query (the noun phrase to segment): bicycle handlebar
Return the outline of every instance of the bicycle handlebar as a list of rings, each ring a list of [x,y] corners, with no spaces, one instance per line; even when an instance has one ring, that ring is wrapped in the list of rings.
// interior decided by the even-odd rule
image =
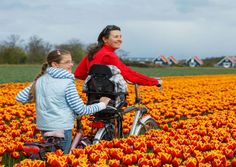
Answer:
[[[134,84],[135,88],[135,102],[136,104],[140,104],[141,100],[141,98],[139,98],[138,86],[140,86],[136,83]],[[158,77],[154,78],[158,80],[157,88],[158,87],[161,92],[162,90],[162,84],[163,82],[160,77]]]
[[[112,100],[111,99],[106,107],[106,109],[111,109],[116,111],[118,109],[108,104],[114,104],[116,103]],[[101,101],[99,100],[94,100],[90,103],[93,104],[98,103]]]
[[[118,109],[112,106],[108,105],[107,104],[106,109],[112,109],[116,111]]]

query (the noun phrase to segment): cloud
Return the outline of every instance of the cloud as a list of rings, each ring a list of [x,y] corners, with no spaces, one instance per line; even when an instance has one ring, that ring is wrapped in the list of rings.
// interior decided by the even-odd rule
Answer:
[[[235,54],[233,43],[236,43],[236,10],[235,12],[236,2],[233,0],[224,1],[220,0],[158,0],[121,0],[117,1],[113,0],[88,0],[84,1],[72,0],[68,1],[58,0],[42,0],[33,2],[30,0],[1,0],[0,15],[1,28],[0,35],[2,39],[6,39],[10,34],[17,34],[26,39],[33,35],[37,35],[47,41],[53,43],[58,43],[65,42],[73,38],[78,39],[86,44],[95,42],[100,31],[108,24],[115,24],[121,27],[124,39],[122,49],[129,51],[131,56],[157,56],[161,54],[174,55],[179,58],[187,58],[194,55],[198,55],[202,57],[229,55]]]

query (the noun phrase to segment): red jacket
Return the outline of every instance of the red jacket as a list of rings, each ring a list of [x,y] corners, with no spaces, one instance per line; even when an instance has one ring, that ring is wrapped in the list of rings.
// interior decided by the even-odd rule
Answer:
[[[94,55],[93,60],[89,61],[87,56],[84,57],[81,61],[76,68],[74,73],[75,77],[80,79],[85,80],[87,76],[88,72],[90,68],[93,64],[101,64],[114,65],[118,68],[120,69],[121,73],[124,78],[125,79],[133,83],[136,83],[140,85],[145,85],[149,86],[156,85],[158,84],[158,80],[153,78],[151,78],[135,71],[125,65],[119,58],[115,53],[115,50],[110,47],[106,45],[105,45]]]

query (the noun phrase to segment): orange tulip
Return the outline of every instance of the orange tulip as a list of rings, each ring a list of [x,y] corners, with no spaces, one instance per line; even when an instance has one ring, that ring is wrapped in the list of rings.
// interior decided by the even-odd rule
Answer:
[[[123,164],[125,165],[129,165],[133,164],[132,156],[130,154],[126,154],[122,159]]]
[[[236,158],[233,158],[233,160],[231,162],[232,167],[236,167]]]
[[[174,157],[176,158],[173,158],[172,162],[171,162],[173,166],[177,167],[181,165],[182,161],[182,159],[180,158]]]
[[[20,153],[15,151],[11,153],[11,157],[15,158],[13,159],[18,159],[20,157]]]
[[[196,158],[192,157],[190,157],[184,162],[186,166],[187,167],[196,167],[197,166],[197,162]]]
[[[99,159],[100,158],[98,154],[96,153],[91,153],[89,157],[89,160],[92,162],[97,162]]]
[[[150,165],[154,167],[160,167],[161,165],[161,160],[156,158],[154,158],[150,160]]]
[[[109,151],[109,155],[113,158],[120,160],[122,160],[122,158],[124,155],[123,151],[121,149],[117,148],[111,148]]]
[[[138,161],[138,165],[141,166],[150,165],[150,160],[149,160],[145,158],[140,158]]]
[[[110,159],[108,165],[111,167],[120,167],[120,161],[115,159],[111,159],[111,161]]]

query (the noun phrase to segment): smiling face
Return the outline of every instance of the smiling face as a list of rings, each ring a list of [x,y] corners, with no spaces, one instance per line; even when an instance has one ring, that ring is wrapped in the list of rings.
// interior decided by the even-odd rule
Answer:
[[[58,68],[62,68],[70,72],[72,72],[72,68],[73,64],[72,58],[70,54],[64,54],[66,55],[61,55],[61,59],[59,63],[55,62],[52,63],[52,66]]]
[[[122,38],[121,31],[117,30],[113,30],[111,31],[110,32],[108,38],[103,37],[103,40],[105,44],[110,46],[111,48],[115,49],[119,49],[121,46],[122,42]]]

